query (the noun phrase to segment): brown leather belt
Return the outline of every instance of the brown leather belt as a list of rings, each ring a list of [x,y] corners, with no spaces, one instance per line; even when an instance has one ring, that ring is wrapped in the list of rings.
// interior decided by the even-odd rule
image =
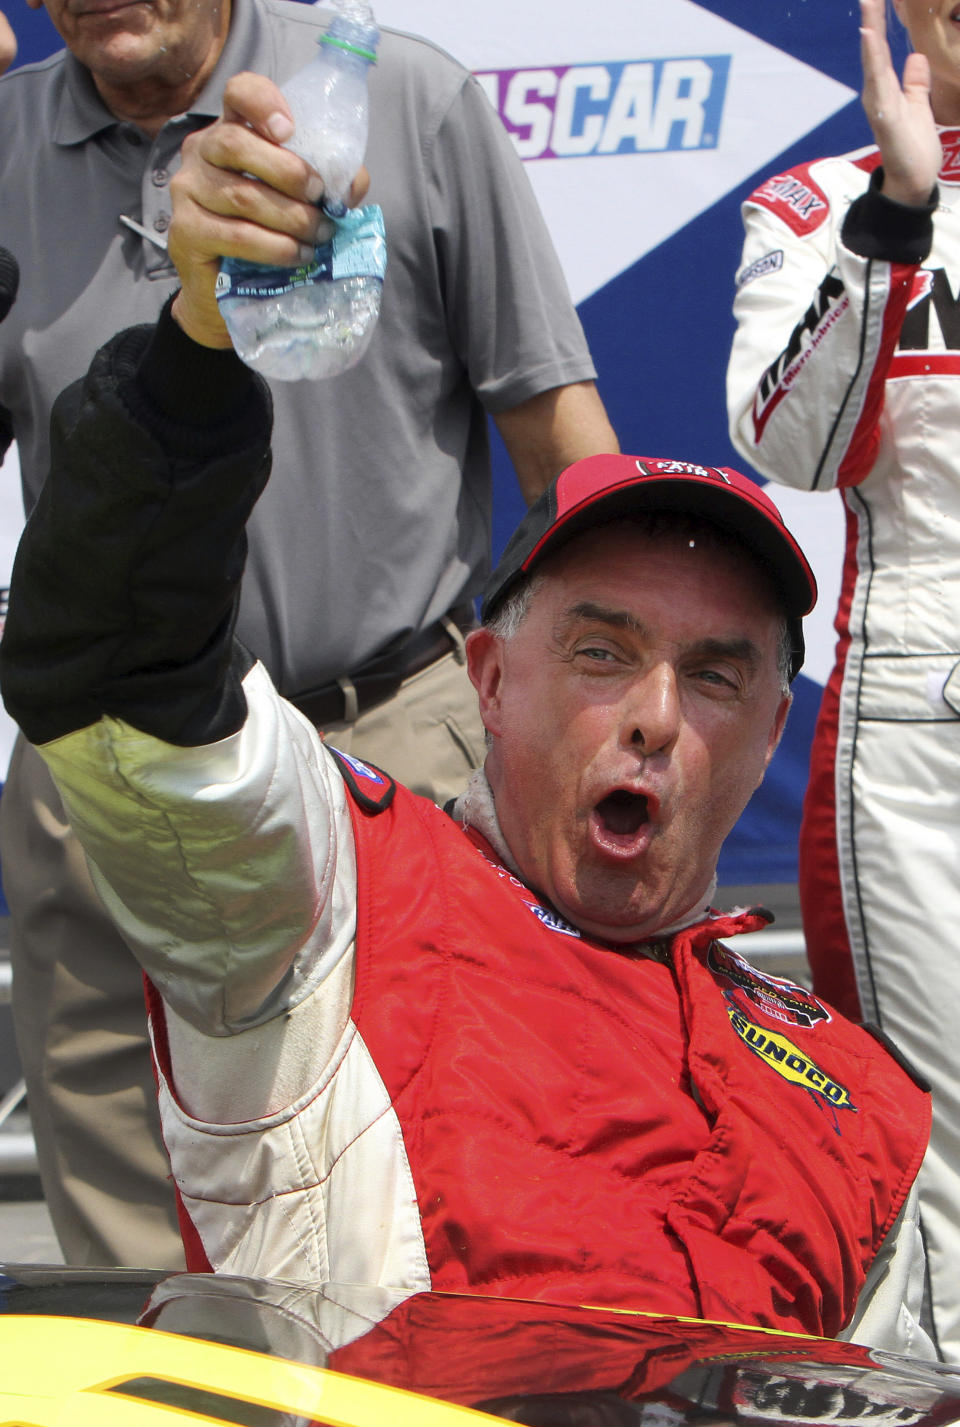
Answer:
[[[477,623],[472,603],[465,603],[449,611],[448,615],[426,628],[388,647],[349,674],[327,684],[295,695],[287,695],[288,700],[319,729],[330,723],[356,720],[360,715],[393,696],[404,681],[452,651],[462,655],[463,638]]]

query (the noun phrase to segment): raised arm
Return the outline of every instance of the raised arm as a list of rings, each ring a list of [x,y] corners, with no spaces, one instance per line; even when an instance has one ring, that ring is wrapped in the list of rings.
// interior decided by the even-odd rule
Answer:
[[[182,326],[165,310],[157,325],[122,332],[99,353],[87,377],[62,395],[53,416],[51,470],[17,553],[0,664],[4,700],[52,770],[107,907],[169,1006],[201,1030],[220,1036],[274,1018],[305,995],[352,941],[352,901],[334,890],[352,875],[352,842],[341,780],[313,729],[277,696],[261,666],[232,637],[246,547],[244,525],[269,473],[270,403],[268,389],[220,340],[212,298],[216,267],[209,235],[217,216],[199,203],[185,214],[179,201],[177,258],[185,287],[176,302]],[[283,210],[282,225],[302,228],[304,200],[257,194],[258,200]],[[237,247],[256,250],[264,241],[259,222]],[[293,157],[269,144],[280,167]]]
[[[930,251],[940,149],[930,105],[926,61],[913,55],[902,86],[894,74],[885,37],[883,0],[863,0],[864,103],[880,146],[880,155],[819,161],[769,179],[744,204],[745,240],[734,307],[737,326],[726,383],[731,436],[740,453],[766,476],[805,489],[826,489],[859,482],[869,473],[876,455],[886,379],[920,265]]]

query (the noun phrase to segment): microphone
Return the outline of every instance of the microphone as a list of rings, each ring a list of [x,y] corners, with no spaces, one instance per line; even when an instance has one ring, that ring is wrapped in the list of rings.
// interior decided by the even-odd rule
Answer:
[[[16,299],[20,276],[19,266],[13,254],[5,248],[0,247],[0,323],[6,318]]]

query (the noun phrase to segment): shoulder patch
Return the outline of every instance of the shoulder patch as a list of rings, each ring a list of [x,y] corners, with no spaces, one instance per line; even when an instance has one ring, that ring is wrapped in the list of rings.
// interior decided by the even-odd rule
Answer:
[[[828,217],[829,205],[826,195],[810,175],[811,164],[805,164],[785,173],[774,175],[753,192],[749,201],[775,214],[797,235],[803,237],[817,230]]]
[[[364,811],[375,814],[385,811],[390,805],[396,792],[396,782],[388,775],[375,767],[337,749],[330,745],[326,745],[337,762],[345,783],[354,800]]]

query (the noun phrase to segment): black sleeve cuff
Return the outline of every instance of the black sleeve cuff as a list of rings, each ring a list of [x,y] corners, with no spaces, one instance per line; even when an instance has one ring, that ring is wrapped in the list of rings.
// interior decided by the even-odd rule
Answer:
[[[264,406],[269,414],[271,404],[268,385],[241,361],[232,348],[211,349],[194,342],[170,315],[176,292],[167,301],[154,327],[129,329],[114,353],[114,365],[119,381],[119,391],[126,405],[156,436],[188,455],[202,457],[255,444],[262,429]]]
[[[901,204],[882,193],[883,169],[879,166],[871,175],[868,190],[851,204],[843,224],[841,236],[844,244],[849,250],[863,257],[910,265],[920,265],[929,254],[933,236],[933,215],[939,202],[939,191],[936,184],[925,207]]]

